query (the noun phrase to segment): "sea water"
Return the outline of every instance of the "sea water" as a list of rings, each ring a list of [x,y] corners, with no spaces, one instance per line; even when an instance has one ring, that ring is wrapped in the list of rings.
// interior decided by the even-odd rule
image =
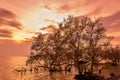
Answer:
[[[74,76],[70,73],[69,73],[66,75],[63,73],[62,72],[60,73],[57,72],[52,74],[50,77],[49,72],[45,71],[42,71],[42,70],[37,73],[33,72],[27,71],[23,74],[20,73],[22,72],[16,72],[15,69],[21,70],[19,69],[24,68],[26,68],[26,63],[27,57],[12,56],[9,56],[5,57],[0,57],[0,80],[74,80],[73,77]]]

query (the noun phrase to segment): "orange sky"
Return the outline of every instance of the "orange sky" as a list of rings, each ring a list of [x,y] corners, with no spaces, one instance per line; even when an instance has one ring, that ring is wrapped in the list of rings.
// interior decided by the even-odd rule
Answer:
[[[28,55],[30,51],[31,42],[27,41],[28,42],[21,42],[22,39],[23,41],[27,38],[32,38],[30,37],[34,36],[34,33],[39,31],[40,28],[47,26],[54,23],[55,26],[57,22],[61,22],[63,19],[63,17],[67,17],[68,15],[81,16],[85,16],[83,15],[94,17],[103,17],[103,23],[107,29],[108,35],[115,36],[115,38],[113,42],[115,44],[119,44],[120,36],[120,4],[119,6],[120,0],[64,0],[66,1],[62,0],[0,0],[0,55]]]

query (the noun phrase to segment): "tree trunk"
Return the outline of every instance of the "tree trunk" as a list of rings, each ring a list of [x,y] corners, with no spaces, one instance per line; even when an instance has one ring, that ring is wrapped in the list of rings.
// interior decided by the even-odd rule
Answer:
[[[94,67],[94,57],[93,55],[91,62],[91,72],[93,75]]]

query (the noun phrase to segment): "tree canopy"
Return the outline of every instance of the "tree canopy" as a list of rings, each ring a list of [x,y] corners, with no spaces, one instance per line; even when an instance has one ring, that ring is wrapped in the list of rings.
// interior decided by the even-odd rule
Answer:
[[[34,40],[32,45],[31,48],[32,53],[27,62],[27,64],[33,64],[48,70],[51,71],[57,70],[61,71],[62,70],[66,70],[66,68],[73,66],[77,69],[80,74],[82,68],[83,68],[81,64],[80,63],[81,60],[88,61],[90,64],[90,71],[93,72],[94,66],[95,65],[97,64],[97,61],[99,61],[101,57],[101,53],[104,51],[105,47],[109,45],[110,43],[109,37],[106,36],[105,32],[106,30],[102,24],[99,18],[93,19],[86,17],[82,19],[76,17],[70,16],[66,19],[64,19],[64,21],[58,24],[59,28],[52,34],[51,33],[45,34],[38,33],[36,37],[34,37]],[[64,69],[63,67],[64,65]]]

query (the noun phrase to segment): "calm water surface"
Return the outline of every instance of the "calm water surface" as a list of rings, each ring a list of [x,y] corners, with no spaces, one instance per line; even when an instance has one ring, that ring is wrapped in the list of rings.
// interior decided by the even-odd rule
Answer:
[[[51,77],[48,72],[44,71],[41,70],[40,72],[36,74],[37,73],[33,72],[32,73],[29,71],[28,71],[24,74],[20,75],[22,74],[19,72],[15,72],[14,69],[22,69],[20,68],[25,67],[25,63],[27,59],[27,57],[0,57],[0,80],[74,80],[73,78],[75,73],[68,73],[66,76],[66,74],[62,72],[63,73],[53,73],[53,74]],[[106,77],[109,76],[109,73],[113,72],[117,74],[120,74],[120,68],[118,65],[118,67],[107,69],[102,71],[102,75]]]
[[[28,71],[24,74],[20,75],[22,74],[19,72],[15,72],[14,69],[17,69],[15,68],[20,69],[22,68],[20,67],[25,67],[25,63],[27,59],[27,57],[0,57],[0,80],[75,80],[73,78],[73,74],[72,73],[68,73],[66,76],[64,73],[53,73],[53,75],[51,76],[49,76],[49,73],[45,71],[41,71],[37,74],[33,72],[32,73],[29,71]]]
[[[21,80],[18,75],[14,72],[12,71],[16,68],[19,68],[23,66],[25,66],[25,62],[27,58],[25,57],[0,57],[0,80]]]

